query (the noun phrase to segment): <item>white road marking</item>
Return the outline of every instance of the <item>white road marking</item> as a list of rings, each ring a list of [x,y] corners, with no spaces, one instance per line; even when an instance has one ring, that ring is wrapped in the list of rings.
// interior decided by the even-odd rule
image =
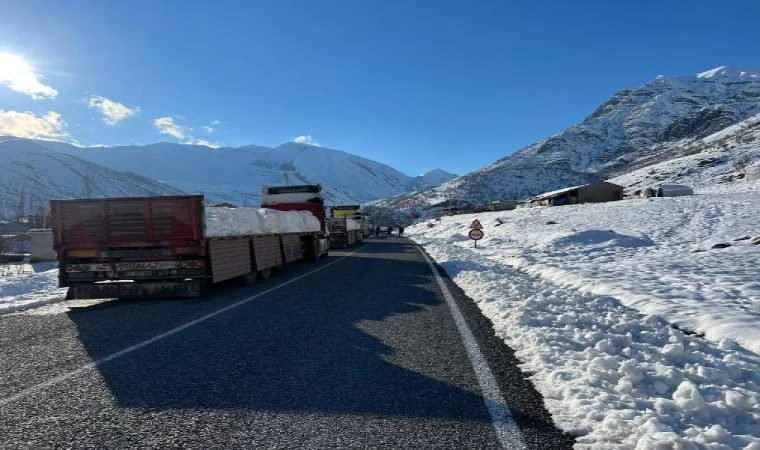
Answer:
[[[85,365],[23,390],[11,396],[0,399],[0,407],[41,390],[55,385],[95,368],[107,362],[114,360],[165,338],[173,335],[232,309],[240,306],[295,282],[335,264],[365,248],[369,242],[354,251],[333,261],[285,282],[203,316],[136,344]]]
[[[416,246],[427,262],[443,294],[464,344],[477,379],[484,396],[484,402],[490,414],[495,432],[503,448],[508,449],[524,449],[526,446],[521,436],[519,428],[513,418],[510,410],[506,403],[490,368],[461,312],[452,295],[441,276],[429,257],[421,247],[417,245]]]

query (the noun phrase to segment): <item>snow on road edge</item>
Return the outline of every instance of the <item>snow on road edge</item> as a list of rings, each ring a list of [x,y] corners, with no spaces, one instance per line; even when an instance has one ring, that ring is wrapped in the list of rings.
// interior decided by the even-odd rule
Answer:
[[[646,316],[622,305],[617,299],[571,290],[490,260],[466,248],[452,245],[444,239],[412,236],[424,248],[493,322],[495,332],[513,349],[546,401],[546,405],[561,428],[579,436],[577,443],[578,448],[650,448],[661,445],[671,448],[676,445],[760,449],[760,357],[725,341],[717,344],[683,333],[656,316]]]

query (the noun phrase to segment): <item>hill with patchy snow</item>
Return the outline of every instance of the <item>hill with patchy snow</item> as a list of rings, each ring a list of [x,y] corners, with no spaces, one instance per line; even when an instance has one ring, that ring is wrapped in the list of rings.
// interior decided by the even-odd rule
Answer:
[[[395,208],[422,207],[441,201],[448,195],[476,204],[483,204],[491,200],[523,199],[542,192],[622,175],[637,169],[710,149],[713,145],[708,138],[717,133],[724,142],[749,139],[737,125],[760,113],[760,71],[721,67],[696,75],[671,78],[659,77],[637,88],[622,90],[602,105],[581,123],[533,145],[529,146],[482,169],[462,176],[433,189],[378,202],[378,206]],[[722,156],[729,166],[740,156],[728,142]],[[710,182],[717,182],[729,175],[724,173]],[[752,120],[743,125],[754,126]],[[696,165],[700,158],[693,158]]]
[[[18,216],[22,209],[24,214],[33,214],[39,207],[46,206],[49,199],[60,199],[86,197],[144,196],[153,195],[181,195],[181,191],[136,174],[113,170],[72,155],[54,151],[33,141],[7,139],[0,143],[0,209],[0,218],[12,219]]]

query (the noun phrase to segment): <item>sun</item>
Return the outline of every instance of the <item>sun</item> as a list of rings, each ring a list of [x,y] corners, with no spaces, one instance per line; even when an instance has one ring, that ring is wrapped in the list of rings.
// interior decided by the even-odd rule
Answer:
[[[25,73],[32,72],[32,69],[26,61],[21,56],[13,54],[0,52],[0,79],[12,79],[17,78]]]
[[[57,91],[51,87],[44,84],[40,81],[41,77],[25,59],[19,55],[5,52],[0,52],[0,84],[4,84],[9,88],[15,91],[23,93],[36,99],[43,98],[53,98],[57,96]]]

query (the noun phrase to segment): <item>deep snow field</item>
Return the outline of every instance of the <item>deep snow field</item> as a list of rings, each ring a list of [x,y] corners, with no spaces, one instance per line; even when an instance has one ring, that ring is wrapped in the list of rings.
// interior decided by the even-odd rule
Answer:
[[[424,247],[492,321],[496,333],[515,349],[559,426],[579,436],[577,448],[760,448],[760,246],[750,243],[760,235],[760,182],[715,186],[688,197],[636,199],[610,203],[524,209],[447,217],[406,228],[409,237]],[[477,217],[485,227],[485,236],[476,249],[466,236],[469,224]],[[732,244],[726,248],[711,248],[720,243]]]

